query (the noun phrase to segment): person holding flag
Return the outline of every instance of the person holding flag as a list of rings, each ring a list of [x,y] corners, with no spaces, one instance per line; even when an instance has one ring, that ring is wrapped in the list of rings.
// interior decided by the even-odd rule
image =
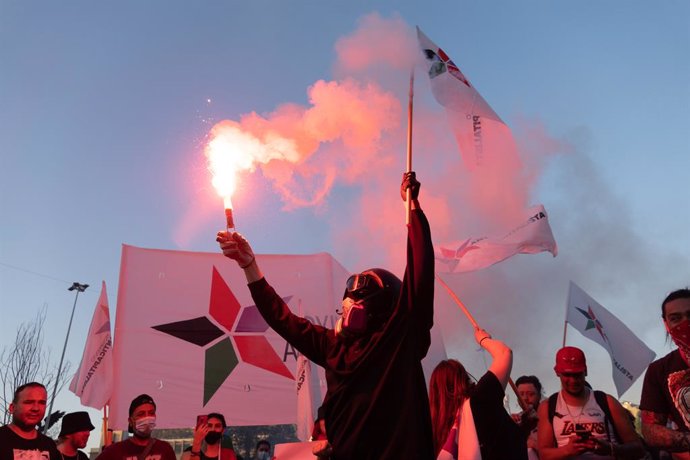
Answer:
[[[292,313],[285,303],[264,278],[248,241],[236,232],[220,231],[217,238],[224,255],[236,261],[244,271],[253,300],[270,327],[311,361],[326,369],[327,391],[323,404],[325,425],[333,452],[332,460],[355,459],[397,460],[402,457],[429,460],[433,459],[433,449],[428,399],[421,362],[430,347],[430,331],[433,324],[434,272],[434,254],[429,224],[418,202],[420,184],[412,171],[403,175],[401,193],[404,201],[409,189],[411,213],[407,241],[407,267],[402,281],[388,270],[372,268],[348,278],[343,296],[341,317],[333,330],[317,325]]]
[[[476,382],[459,361],[452,359],[441,361],[432,372],[429,385],[429,389],[435,452],[437,460],[527,460],[527,449],[524,435],[503,406],[503,400],[510,375],[513,359],[512,350],[501,341],[493,339],[485,330],[475,327],[475,341],[491,355],[492,361],[486,373]]]

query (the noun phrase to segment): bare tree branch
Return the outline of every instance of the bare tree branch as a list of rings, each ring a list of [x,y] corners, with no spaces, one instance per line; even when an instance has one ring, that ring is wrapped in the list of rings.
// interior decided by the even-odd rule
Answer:
[[[55,386],[58,366],[51,361],[51,349],[44,347],[44,340],[43,336],[46,318],[46,304],[39,311],[34,319],[21,324],[17,330],[14,343],[3,347],[0,353],[0,411],[0,419],[4,425],[11,421],[11,415],[9,411],[9,405],[12,401],[14,390],[22,384],[34,381],[44,384],[50,396]],[[63,389],[67,382],[71,366],[69,362],[64,362],[60,375],[56,395]]]

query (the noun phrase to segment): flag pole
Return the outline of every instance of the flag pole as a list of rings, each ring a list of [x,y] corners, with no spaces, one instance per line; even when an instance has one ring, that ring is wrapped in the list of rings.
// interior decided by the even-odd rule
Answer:
[[[563,336],[562,347],[566,347],[566,341],[567,325],[568,307],[569,309],[568,300],[570,299],[572,287],[572,281],[571,281],[568,288],[568,295],[566,301],[566,308],[564,322]]]
[[[479,330],[479,326],[478,324],[464,304],[450,288],[442,279],[436,272],[435,277],[439,282],[446,290],[451,297],[461,309],[471,323],[474,328]]]
[[[442,279],[436,272],[435,277],[443,287],[444,287],[451,297],[461,309],[471,323],[475,329],[480,329],[478,324],[464,304],[450,288]],[[513,380],[509,376],[509,383],[517,398],[519,405],[523,411],[527,409],[527,405],[526,404],[519,395],[517,388]]]
[[[413,116],[413,107],[414,85],[414,65],[410,72],[410,77],[408,101],[408,120],[407,143],[407,153],[406,172],[412,172],[412,138]],[[410,224],[411,202],[411,192],[408,187],[406,194],[406,224]]]
[[[102,430],[102,444],[105,448],[109,445],[108,438],[108,419],[107,410],[108,406],[107,404],[103,407]]]

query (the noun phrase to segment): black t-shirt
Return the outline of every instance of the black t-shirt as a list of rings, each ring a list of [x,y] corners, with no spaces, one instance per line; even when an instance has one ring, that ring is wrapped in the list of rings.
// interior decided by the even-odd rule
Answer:
[[[61,460],[89,460],[89,458],[83,451],[79,450],[77,450],[77,454],[73,456],[68,456],[63,453],[62,456]]]
[[[54,441],[50,438],[38,432],[36,439],[25,439],[18,435],[8,426],[2,426],[0,429],[0,460],[61,460],[61,457]]]
[[[648,368],[644,380],[641,397],[640,409],[666,415],[674,422],[681,431],[690,431],[690,412],[686,403],[690,394],[690,369],[681,356],[679,350],[676,349],[662,358],[651,363]]]
[[[199,457],[196,457],[202,460],[233,460],[238,458],[237,454],[236,454],[232,448],[222,447],[221,451],[221,455],[220,459],[217,455],[212,457],[207,456],[202,448],[199,453]],[[184,452],[192,452],[192,447],[190,446],[186,448],[185,447]],[[194,459],[195,457],[190,457]]]
[[[470,399],[470,405],[483,460],[527,460],[527,449],[525,437],[520,428],[512,419],[503,406],[504,391],[498,379],[491,371],[487,371],[479,380]]]
[[[97,458],[97,460],[138,460],[138,456],[145,450],[146,446],[142,446],[135,443],[128,439],[124,441],[115,443],[105,448],[101,454]],[[155,438],[155,442],[147,455],[145,460],[177,460],[174,450],[169,443]]]
[[[264,279],[249,284],[252,297],[265,320],[275,331],[309,359],[325,369],[328,390],[323,403],[327,433],[334,450],[332,460],[399,460],[405,458],[420,460],[430,460],[434,458],[429,403],[421,361],[430,347],[430,330],[433,324],[434,270],[434,255],[429,224],[421,210],[414,210],[411,214],[408,235],[407,265],[399,300],[383,327],[370,335],[351,341],[336,335],[334,331],[312,323],[291,313],[283,300]]]

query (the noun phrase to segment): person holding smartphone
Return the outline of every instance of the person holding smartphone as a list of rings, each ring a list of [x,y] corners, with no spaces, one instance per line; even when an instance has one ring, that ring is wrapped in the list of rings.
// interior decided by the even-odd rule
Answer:
[[[538,448],[540,460],[583,459],[611,460],[616,459],[640,459],[645,453],[643,445],[622,405],[611,395],[588,388],[585,381],[587,370],[585,354],[577,347],[563,347],[557,353],[555,371],[561,382],[561,390],[540,404],[538,411]]]
[[[193,441],[191,446],[185,450],[182,456],[182,460],[237,460],[236,454],[232,448],[223,447],[221,443],[224,431],[227,425],[224,416],[219,413],[210,413],[207,415],[200,415],[197,419],[197,423],[194,432]]]

